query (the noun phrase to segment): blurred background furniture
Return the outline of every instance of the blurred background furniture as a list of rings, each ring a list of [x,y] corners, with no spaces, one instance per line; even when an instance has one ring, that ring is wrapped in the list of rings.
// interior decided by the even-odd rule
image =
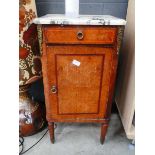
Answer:
[[[44,125],[45,121],[45,117],[44,109],[43,105],[42,105],[33,99],[35,98],[29,93],[29,87],[31,87],[31,84],[42,77],[41,67],[40,54],[38,38],[37,33],[37,29],[36,25],[32,23],[32,21],[37,15],[36,11],[35,0],[19,0],[19,125],[20,135],[25,136],[31,135],[35,133],[41,129]]]
[[[126,21],[127,19],[127,24],[125,28],[123,44],[119,59],[118,75],[117,80],[117,86],[115,99],[118,109],[122,122],[123,125],[128,139],[134,139],[135,137],[135,89],[135,11],[135,4],[135,0],[129,0],[128,7],[127,16]]]

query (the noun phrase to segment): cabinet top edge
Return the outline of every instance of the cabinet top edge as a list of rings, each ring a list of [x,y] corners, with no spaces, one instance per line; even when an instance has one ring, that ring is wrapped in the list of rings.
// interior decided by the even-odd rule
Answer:
[[[38,24],[48,24],[57,25],[55,24],[62,25],[126,25],[126,20],[109,15],[80,15],[76,17],[70,17],[63,14],[47,14],[47,15],[37,18],[36,17],[33,21],[33,23]]]

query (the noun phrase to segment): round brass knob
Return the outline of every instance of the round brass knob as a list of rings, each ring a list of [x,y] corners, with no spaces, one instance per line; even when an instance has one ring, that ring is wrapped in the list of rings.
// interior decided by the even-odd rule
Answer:
[[[77,34],[77,38],[80,40],[82,40],[84,36],[83,32],[82,31],[78,31]]]
[[[53,93],[57,93],[57,89],[56,86],[52,86],[51,91]]]

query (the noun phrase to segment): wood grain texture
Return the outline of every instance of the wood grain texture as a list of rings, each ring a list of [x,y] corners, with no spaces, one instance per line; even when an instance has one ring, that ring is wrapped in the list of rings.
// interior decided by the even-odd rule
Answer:
[[[106,133],[109,121],[113,96],[115,81],[118,59],[118,40],[121,41],[118,38],[118,27],[114,26],[65,26],[63,27],[55,25],[56,26],[51,26],[43,25],[43,53],[42,60],[43,70],[44,88],[46,103],[46,117],[49,123],[51,142],[53,142],[54,132],[53,126],[50,125],[50,122],[96,122],[101,123],[101,143],[103,143],[105,138]],[[77,39],[76,34],[78,30],[84,32],[84,38],[80,40]],[[51,89],[53,85],[57,88],[57,92],[53,93]],[[79,65],[73,63],[74,59],[81,64]]]
[[[59,114],[65,114],[78,113],[76,114],[85,113],[98,113],[99,105],[100,89],[100,85],[102,81],[102,74],[104,59],[104,55],[96,55],[96,56],[89,54],[91,55],[76,55],[74,54],[68,55],[64,54],[66,55],[56,55],[57,71],[58,94]],[[74,65],[74,60],[78,61],[80,64],[80,66],[76,66],[76,62]]]
[[[96,118],[98,117],[94,118],[65,118],[61,117],[61,119],[59,118],[54,119],[52,118],[50,119],[49,117],[48,122],[53,122],[51,121],[56,122],[69,122],[74,123],[72,122],[81,123],[108,123],[110,119]]]
[[[42,48],[42,53],[43,51],[41,59],[42,65],[42,70],[43,78],[44,88],[45,100],[46,110],[50,108],[48,106],[49,104],[47,103],[51,102],[49,100],[49,87],[48,80],[47,67],[47,63],[46,48],[45,40],[44,37],[45,39],[44,34],[44,30],[42,26],[41,29],[43,35]],[[46,113],[46,120],[47,118],[47,111]]]
[[[110,78],[111,68],[111,64],[113,52],[113,48],[108,48],[92,46],[84,46],[80,45],[70,46],[57,46],[47,46],[47,67],[49,86],[57,85],[58,90],[57,94],[50,93],[49,97],[50,101],[48,105],[47,113],[49,118],[57,119],[68,118],[73,118],[77,119],[82,118],[103,118],[106,111],[106,105],[108,98],[109,92]],[[81,63],[80,70],[76,67],[72,65],[73,58],[82,61]],[[59,114],[59,109],[60,105],[62,111],[64,110],[65,115]],[[65,71],[64,75],[61,75],[62,71]],[[56,57],[59,57],[60,60],[58,62]],[[91,75],[94,71],[96,75]],[[77,97],[71,95],[77,94]],[[81,75],[77,75],[78,72]],[[92,94],[92,90],[95,94]],[[66,62],[66,57],[67,59],[67,65]],[[69,85],[69,80],[71,82]],[[67,84],[67,87],[64,86]],[[83,106],[83,109],[80,107]],[[76,72],[72,72],[76,70]],[[69,110],[69,114],[67,113]],[[88,114],[93,113],[95,114]]]
[[[46,43],[55,43],[72,44],[113,44],[115,41],[117,32],[117,28],[115,27],[105,27],[103,30],[103,27],[99,26],[54,26],[50,27],[46,27],[45,30],[45,37]],[[81,32],[83,35],[83,39],[78,39],[78,32]]]

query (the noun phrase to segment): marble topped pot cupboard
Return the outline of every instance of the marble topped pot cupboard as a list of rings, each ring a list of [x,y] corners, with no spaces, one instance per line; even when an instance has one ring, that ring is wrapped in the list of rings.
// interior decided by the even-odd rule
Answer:
[[[120,48],[123,35],[124,27],[127,21],[111,16],[101,15],[97,16],[87,15],[80,15],[77,17],[70,18],[64,15],[56,15],[50,14],[33,20],[34,24],[38,24],[38,34],[41,47],[43,79],[44,83],[44,89],[46,104],[46,116],[48,124],[51,142],[54,143],[54,122],[79,122],[83,123],[88,122],[95,122],[101,124],[101,132],[100,141],[103,145],[107,130],[110,116],[113,95],[114,89],[118,58]]]

